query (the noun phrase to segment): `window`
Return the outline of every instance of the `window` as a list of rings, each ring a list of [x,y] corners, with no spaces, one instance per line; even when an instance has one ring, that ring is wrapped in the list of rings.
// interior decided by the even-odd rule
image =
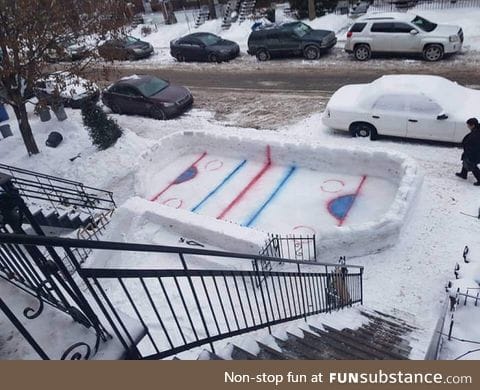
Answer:
[[[437,26],[438,25],[425,19],[419,16],[416,16],[412,21],[411,23],[423,30],[427,32],[430,32],[434,30]]]
[[[128,96],[139,96],[139,94],[135,89],[128,86],[116,86],[112,92]]]
[[[431,116],[437,116],[443,111],[441,107],[434,101],[426,96],[422,95],[418,95],[414,96],[410,96],[408,99],[409,103],[409,111],[416,114],[421,114]]]
[[[221,39],[221,38],[213,34],[207,34],[199,37],[198,37],[201,42],[206,46],[214,45],[220,43]],[[195,42],[194,44],[200,45],[200,42]],[[196,38],[195,41],[198,41]]]
[[[388,33],[393,33],[394,31],[394,24],[389,22],[385,23],[374,23],[371,28],[371,32]]]
[[[144,96],[149,97],[154,95],[166,88],[169,84],[165,81],[159,78],[153,77],[146,80],[146,81],[142,83],[137,85],[137,86],[140,91]]]
[[[293,29],[294,33],[299,37],[302,37],[309,33],[312,29],[311,27],[305,24],[300,22],[295,25]]]
[[[355,33],[362,32],[365,27],[367,23],[355,23],[350,29],[349,31],[353,33]]]
[[[397,33],[410,33],[410,31],[416,29],[411,26],[405,23],[395,23],[394,25],[396,34]]]
[[[405,95],[384,95],[380,97],[374,104],[372,108],[376,110],[387,111],[401,112],[406,110],[406,106],[407,98]]]

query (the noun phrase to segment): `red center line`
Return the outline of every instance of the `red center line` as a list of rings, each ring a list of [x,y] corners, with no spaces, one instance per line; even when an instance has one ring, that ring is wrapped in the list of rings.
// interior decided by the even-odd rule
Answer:
[[[231,202],[217,217],[217,219],[223,219],[226,214],[237,204],[239,203],[246,194],[260,179],[268,170],[272,166],[271,157],[271,152],[270,147],[271,146],[267,145],[266,152],[267,156],[267,160],[263,167],[251,181],[243,189]]]
[[[155,201],[169,189],[175,184],[175,180],[177,179],[174,179],[171,183],[167,185],[164,189],[151,198],[150,201]],[[201,161],[207,154],[207,152],[203,152],[203,154],[193,163],[186,169],[182,172],[182,173],[186,171],[190,168],[195,167],[197,163]]]
[[[354,194],[354,200],[350,205],[347,210],[344,217],[339,222],[338,226],[342,226],[348,215],[353,205],[363,186],[367,176],[365,175],[363,175],[361,180]]]

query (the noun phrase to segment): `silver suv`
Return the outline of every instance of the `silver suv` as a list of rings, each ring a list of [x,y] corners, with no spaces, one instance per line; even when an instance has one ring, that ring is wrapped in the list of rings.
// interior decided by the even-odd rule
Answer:
[[[368,15],[358,19],[348,31],[345,49],[348,53],[352,53],[357,60],[364,61],[370,59],[372,53],[421,53],[426,61],[437,61],[443,58],[444,54],[456,53],[461,50],[464,38],[462,29],[458,26],[448,25],[439,25],[429,21],[417,15],[408,13],[383,13]]]

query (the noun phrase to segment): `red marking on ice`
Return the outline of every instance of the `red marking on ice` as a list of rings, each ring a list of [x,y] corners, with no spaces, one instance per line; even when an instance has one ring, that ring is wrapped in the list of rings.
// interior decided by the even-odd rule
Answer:
[[[309,231],[313,234],[316,234],[316,230],[313,228],[309,226],[303,225],[296,225],[292,230],[292,231],[301,230],[305,230]]]
[[[150,201],[155,201],[162,195],[167,191],[174,185],[176,184],[175,181],[178,178],[176,178],[168,184],[165,188],[150,199]],[[193,163],[188,167],[182,173],[193,167],[195,167],[197,163],[201,161],[207,154],[207,152],[203,152],[203,154]]]
[[[220,160],[212,160],[205,163],[204,167],[206,171],[213,171],[221,169],[223,166],[223,162]],[[213,168],[212,166],[213,164]]]
[[[345,182],[341,180],[331,179],[329,180],[325,180],[322,185],[321,188],[322,191],[329,193],[335,193],[340,192],[345,185]],[[340,184],[340,188],[337,190],[329,190],[324,187],[327,183],[336,183]]]
[[[242,199],[270,168],[272,164],[271,157],[271,152],[270,147],[268,144],[266,148],[267,161],[262,168],[257,174],[242,190],[230,203],[217,217],[217,219],[221,219],[235,206],[239,203]]]
[[[170,198],[162,202],[162,204],[170,207],[178,209],[182,207],[183,203],[183,200],[176,198]]]
[[[357,197],[360,193],[361,189],[362,188],[367,177],[366,175],[363,175],[361,180],[354,194],[355,198],[354,197],[355,201]],[[339,221],[338,226],[342,226],[346,219],[354,203],[353,201],[352,203],[346,212],[344,217],[340,220]]]

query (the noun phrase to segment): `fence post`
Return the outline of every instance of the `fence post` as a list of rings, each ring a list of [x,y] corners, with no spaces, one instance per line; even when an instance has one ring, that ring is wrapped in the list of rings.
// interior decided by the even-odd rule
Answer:
[[[360,268],[360,304],[363,305],[363,275],[364,267]]]
[[[302,297],[303,311],[304,320],[307,321],[307,313],[305,300],[305,296],[303,283],[303,279],[301,275],[300,263],[297,264],[298,273],[300,281],[301,293]]]
[[[210,340],[210,335],[206,322],[196,291],[192,280],[190,274],[188,274],[188,269],[183,253],[180,252],[179,254],[184,270],[187,271],[187,278],[198,309],[201,320],[205,329],[206,334],[208,339]],[[213,353],[215,353],[215,351],[214,346],[212,341],[208,341]]]
[[[267,325],[269,333],[271,334],[271,329],[270,322],[268,314],[268,309],[266,304],[265,295],[262,287],[262,283],[260,282],[259,284],[258,288],[259,287],[261,294],[263,305],[265,313],[266,320],[268,325]],[[254,259],[254,261],[256,265],[256,269],[257,279],[260,281],[260,276],[260,272],[258,268],[258,262],[257,264],[258,259]]]

